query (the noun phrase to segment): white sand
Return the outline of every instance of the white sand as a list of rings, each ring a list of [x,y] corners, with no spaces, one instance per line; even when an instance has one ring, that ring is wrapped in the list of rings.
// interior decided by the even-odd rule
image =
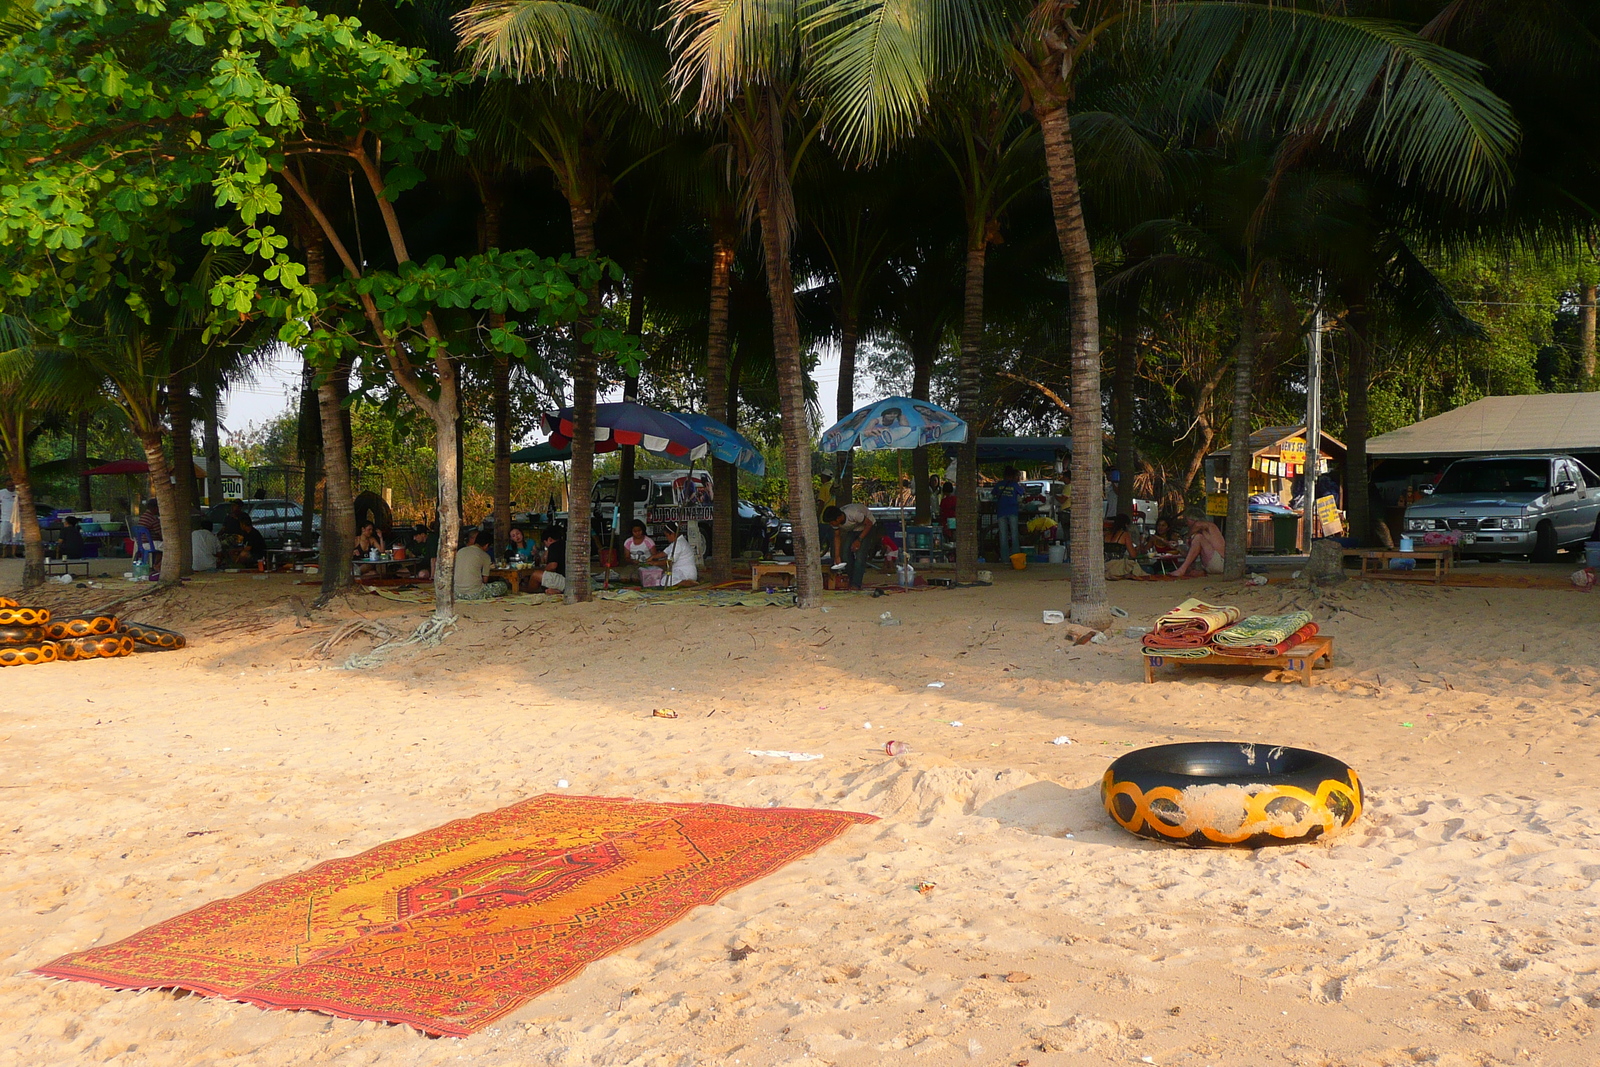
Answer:
[[[130,616],[187,630],[190,649],[129,660],[5,669],[0,728],[0,1064],[228,1065],[843,1064],[1471,1065],[1600,1063],[1600,754],[1596,594],[1350,585],[1334,618],[1313,605],[1339,657],[1313,690],[1261,680],[1261,670],[1168,669],[1161,685],[1145,686],[1134,639],[1070,648],[1039,610],[1066,607],[1066,584],[1030,570],[993,588],[831,601],[829,612],[674,607],[463,605],[463,627],[444,647],[362,674],[307,660],[308,646],[354,614],[346,608],[297,631],[287,579],[204,582]],[[27,969],[321,861],[558,788],[577,794],[850,808],[882,819],[618,954],[468,1040],[428,1039],[410,1030],[160,992],[126,993],[30,976]],[[1369,808],[1352,832],[1328,844],[1257,852],[1181,850],[1132,838],[1099,810],[1098,782],[1108,760],[1136,745],[1218,737],[1315,747],[1347,759],[1364,777]],[[1256,610],[1279,606],[1286,589],[1117,582],[1111,595],[1139,625],[1189,592]],[[365,598],[361,612],[414,622],[423,609]],[[812,763],[748,755],[749,749],[821,753]],[[898,760],[882,754],[890,738],[913,746]],[[875,625],[886,608],[905,625]]]

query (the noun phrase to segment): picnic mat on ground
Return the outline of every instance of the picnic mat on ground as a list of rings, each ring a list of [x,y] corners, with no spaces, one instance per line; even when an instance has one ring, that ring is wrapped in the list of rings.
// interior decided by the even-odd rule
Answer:
[[[1216,654],[1249,659],[1270,659],[1285,655],[1289,650],[1303,643],[1319,633],[1318,623],[1310,622],[1296,631],[1283,641],[1271,644],[1262,644],[1239,646],[1215,646]]]
[[[838,811],[649,803],[629,800],[545,795],[374,848],[190,911],[111,945],[65,956],[35,973],[126,989],[179,988],[274,1009],[314,1010],[346,1018],[405,1023],[431,1034],[464,1037],[577,973],[589,963],[654,934],[690,911],[771,873],[874,816]]]
[[[652,589],[624,588],[609,591],[595,590],[594,595],[599,599],[632,603],[665,605],[674,604],[709,606],[794,606],[797,596],[791,592],[778,592],[751,591],[746,581],[742,590],[697,587]]]
[[[1281,615],[1252,615],[1211,635],[1211,641],[1224,655],[1232,647],[1277,645],[1285,641],[1297,631],[1312,621],[1310,613],[1306,611],[1299,611]]]
[[[1190,597],[1175,608],[1158,618],[1154,630],[1145,636],[1143,643],[1148,648],[1173,648],[1196,647],[1206,644],[1215,632],[1239,620],[1241,612],[1237,607],[1211,605]]]

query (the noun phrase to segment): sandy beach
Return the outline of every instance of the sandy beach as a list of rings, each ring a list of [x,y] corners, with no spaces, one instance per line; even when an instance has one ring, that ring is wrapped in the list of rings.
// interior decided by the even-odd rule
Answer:
[[[1068,605],[1064,568],[1038,568],[978,589],[829,597],[826,611],[645,605],[462,604],[459,630],[444,643],[367,672],[335,669],[360,639],[319,661],[310,646],[359,615],[410,628],[427,609],[364,595],[305,620],[296,610],[316,592],[285,577],[216,576],[144,600],[126,616],[186,631],[188,649],[127,659],[4,670],[0,897],[0,1067],[75,1064],[585,1065],[1154,1064],[1178,1067],[1584,1066],[1600,1060],[1600,836],[1598,596],[1557,589],[1457,588],[1352,581],[1319,595],[1297,584],[1113,582],[1110,597],[1140,626],[1188,594],[1260,611],[1298,603],[1337,640],[1337,662],[1309,690],[1250,669],[1169,669],[1148,686],[1132,636],[1074,648],[1039,613]],[[542,793],[844,809],[882,817],[581,974],[469,1039],[429,1039],[409,1029],[163,992],[130,993],[34,977],[29,969],[311,865]],[[1132,838],[1100,810],[1099,780],[1110,759],[1137,746],[1198,738],[1254,740],[1326,750],[1361,772],[1369,807],[1348,835],[1312,846],[1255,851],[1187,851]],[[55,588],[33,601],[53,607],[103,602],[132,588],[110,581],[103,590]],[[821,755],[800,763],[750,750]]]

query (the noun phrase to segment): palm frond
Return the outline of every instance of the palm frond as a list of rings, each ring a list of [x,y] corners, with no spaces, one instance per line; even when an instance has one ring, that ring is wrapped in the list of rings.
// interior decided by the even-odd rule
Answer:
[[[472,50],[472,68],[479,73],[498,73],[521,80],[566,79],[619,93],[635,105],[653,113],[661,109],[668,62],[660,43],[646,30],[627,21],[625,4],[590,5],[562,0],[488,0],[465,9],[455,18],[464,49]]]
[[[1270,115],[1292,129],[1319,130],[1329,138],[1352,129],[1360,130],[1366,160],[1464,202],[1490,202],[1504,194],[1520,135],[1511,107],[1483,83],[1480,63],[1427,40],[1399,24],[1379,19],[1343,16],[1306,8],[1216,0],[1167,5],[1155,29],[1170,48],[1178,83],[1194,87],[1224,80],[1230,112],[1244,122]]]

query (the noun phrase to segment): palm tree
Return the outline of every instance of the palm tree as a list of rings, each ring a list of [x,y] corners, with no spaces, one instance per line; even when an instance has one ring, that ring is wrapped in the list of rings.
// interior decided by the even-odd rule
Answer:
[[[474,69],[482,73],[504,75],[523,83],[515,87],[493,87],[484,117],[492,120],[495,141],[519,160],[531,156],[551,172],[569,206],[574,251],[580,258],[596,258],[595,223],[608,186],[604,157],[609,142],[621,135],[621,126],[633,110],[659,115],[666,56],[652,30],[650,5],[558,2],[554,0],[489,0],[469,6],[456,19],[463,47],[472,51]],[[599,362],[589,336],[601,301],[598,283],[586,295],[589,312],[573,326],[577,357],[573,375],[574,434],[570,467],[566,601],[588,600],[595,413]]]
[[[790,144],[794,119],[808,111],[804,80],[806,51],[800,0],[781,0],[765,5],[729,5],[716,0],[669,0],[674,83],[694,98],[695,115],[704,123],[725,128],[759,221],[767,287],[772,309],[772,328],[789,507],[797,566],[797,603],[803,607],[819,606],[822,587],[816,511],[812,487],[812,442],[791,258],[796,221],[792,176],[800,146]]]
[[[1073,566],[1072,617],[1102,629],[1110,623],[1100,556],[1103,449],[1098,290],[1070,117],[1081,77],[1102,54],[1143,55],[1170,68],[1177,93],[1221,81],[1232,113],[1248,119],[1268,119],[1330,139],[1358,129],[1366,155],[1407,175],[1465,195],[1492,193],[1503,181],[1517,133],[1508,108],[1485,88],[1474,64],[1392,22],[1343,16],[1320,9],[1233,2],[1150,4],[1129,0],[1001,0],[859,0],[846,8],[824,8],[813,19],[822,40],[817,68],[840,137],[867,156],[908,134],[929,110],[935,87],[974,70],[1007,71],[1019,81],[1042,135],[1051,201],[1072,306]]]

